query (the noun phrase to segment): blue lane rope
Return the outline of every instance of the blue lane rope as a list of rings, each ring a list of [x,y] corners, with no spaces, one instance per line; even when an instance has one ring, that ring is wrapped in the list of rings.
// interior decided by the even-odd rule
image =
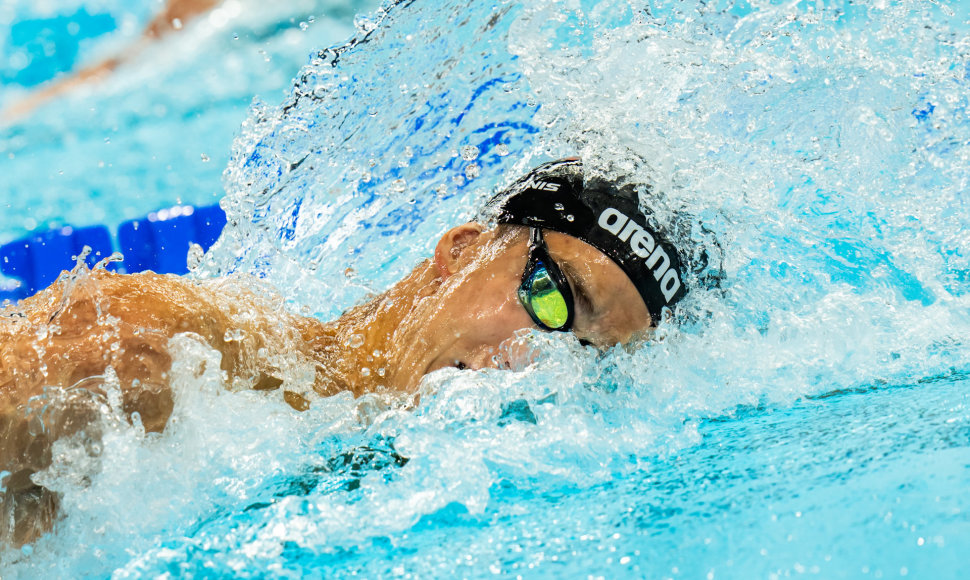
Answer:
[[[151,270],[158,273],[184,274],[188,272],[186,259],[190,244],[198,244],[206,251],[218,239],[226,222],[225,214],[218,205],[199,207],[181,205],[156,211],[143,218],[122,222],[115,237],[104,225],[76,228],[68,226],[34,233],[0,247],[0,300],[16,301],[32,295],[50,285],[62,271],[73,269],[76,258],[86,245],[92,249],[86,260],[89,266],[117,251],[123,252],[124,260],[119,264],[111,263],[108,269],[130,273]]]

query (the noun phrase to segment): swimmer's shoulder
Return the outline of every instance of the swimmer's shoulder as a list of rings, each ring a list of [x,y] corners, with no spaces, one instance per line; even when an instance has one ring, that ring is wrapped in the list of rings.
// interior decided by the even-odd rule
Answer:
[[[51,286],[20,302],[4,309],[4,325],[0,333],[55,324],[62,329],[73,328],[79,332],[105,323],[107,318],[115,319],[121,325],[161,331],[196,331],[204,327],[218,326],[221,318],[218,301],[212,291],[197,281],[180,276],[150,272],[123,274],[100,269],[88,270],[82,268],[62,275]]]

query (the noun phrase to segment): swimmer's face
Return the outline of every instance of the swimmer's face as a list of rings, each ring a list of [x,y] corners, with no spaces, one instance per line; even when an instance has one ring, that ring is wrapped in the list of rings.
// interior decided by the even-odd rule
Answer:
[[[509,347],[519,331],[538,328],[516,295],[528,260],[529,228],[510,226],[484,232],[478,224],[469,223],[450,230],[440,240],[435,253],[434,266],[438,272],[440,285],[430,299],[434,308],[428,308],[419,337],[426,347],[417,368],[421,375],[445,367],[478,369],[509,366]],[[575,317],[571,330],[580,340],[598,347],[605,347],[628,342],[647,331],[651,321],[646,308],[634,285],[618,266],[600,251],[574,237],[546,230],[544,236],[549,253],[569,282],[573,293]]]

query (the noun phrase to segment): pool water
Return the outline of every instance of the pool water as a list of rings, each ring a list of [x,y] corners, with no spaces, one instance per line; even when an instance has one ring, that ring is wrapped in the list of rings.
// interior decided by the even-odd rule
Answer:
[[[5,577],[462,577],[825,578],[961,578],[970,546],[970,437],[968,317],[970,134],[967,100],[970,65],[970,9],[958,3],[817,1],[565,1],[555,2],[396,2],[357,19],[351,41],[313,54],[284,97],[254,106],[238,131],[224,166],[222,202],[231,224],[191,274],[238,276],[238,284],[271,284],[286,308],[327,319],[380,290],[428,255],[443,228],[473,217],[490,193],[540,161],[575,154],[604,175],[649,183],[661,196],[645,199],[659,216],[689,210],[707,227],[689,234],[691,245],[723,250],[724,277],[718,288],[693,292],[673,323],[664,323],[651,343],[599,355],[568,336],[534,333],[525,337],[536,361],[516,371],[440,371],[425,378],[416,397],[392,392],[318,399],[302,414],[270,394],[226,388],[213,352],[186,336],[173,340],[176,407],[164,434],[146,434],[105,400],[100,446],[65,440],[39,481],[62,494],[63,520],[36,545],[2,556]],[[117,212],[98,197],[80,203]],[[147,173],[166,171],[143,157]],[[66,222],[83,216],[61,207]],[[119,122],[118,135],[139,132]],[[177,146],[163,140],[159,156]]]
[[[0,244],[38,228],[103,224],[114,230],[124,220],[141,218],[153,211],[179,203],[201,206],[216,204],[223,194],[220,178],[228,159],[231,143],[254,100],[280,101],[311,50],[345,40],[353,31],[353,15],[376,7],[377,1],[296,0],[277,3],[229,0],[205,17],[186,23],[181,31],[162,40],[151,51],[133,51],[146,23],[163,4],[160,0],[53,0],[42,2],[11,0],[0,5],[0,110],[29,97],[40,83],[121,53],[132,55],[122,69],[102,83],[84,85],[61,98],[45,102],[31,114],[0,124],[0,152],[4,173],[0,194],[4,209],[0,218]]]

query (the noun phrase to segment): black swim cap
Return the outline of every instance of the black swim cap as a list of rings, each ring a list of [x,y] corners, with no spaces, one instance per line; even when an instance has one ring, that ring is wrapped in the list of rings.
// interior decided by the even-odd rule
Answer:
[[[601,179],[584,180],[581,160],[573,158],[542,164],[489,201],[486,211],[497,212],[497,222],[542,228],[570,235],[588,243],[612,259],[627,275],[639,292],[655,325],[659,322],[664,307],[671,308],[687,294],[684,283],[685,265],[680,252],[655,228],[651,228],[639,207],[639,197],[635,188],[630,186],[620,187]]]

